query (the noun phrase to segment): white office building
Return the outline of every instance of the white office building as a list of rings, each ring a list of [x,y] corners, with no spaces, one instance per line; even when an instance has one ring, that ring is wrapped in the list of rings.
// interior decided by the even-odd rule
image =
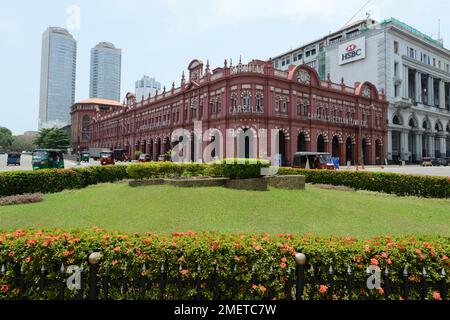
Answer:
[[[56,127],[60,128],[70,124],[70,109],[75,100],[76,70],[77,46],[76,40],[73,37],[66,29],[55,27],[50,27],[43,33],[42,42],[41,71],[40,90],[39,113],[39,129]]]
[[[379,88],[384,90],[389,103],[388,115],[387,158],[390,162],[418,162],[427,157],[441,158],[450,156],[450,51],[443,46],[443,42],[435,39],[398,20],[392,18],[378,23],[370,19],[357,22],[327,36],[271,59],[275,68],[286,70],[290,64],[307,64],[315,68],[324,82],[329,78],[332,82],[344,81],[351,86],[357,82],[370,81]]]
[[[156,93],[156,91],[161,91],[161,83],[157,82],[155,79],[150,77],[146,75],[144,75],[141,80],[136,81],[135,84],[135,93],[136,99],[141,100],[142,98],[146,99],[150,96],[148,95],[154,96]]]
[[[116,48],[112,43],[106,42],[101,42],[91,49],[90,81],[90,98],[97,98],[111,100],[120,101],[121,77],[121,58],[122,54],[121,49]]]

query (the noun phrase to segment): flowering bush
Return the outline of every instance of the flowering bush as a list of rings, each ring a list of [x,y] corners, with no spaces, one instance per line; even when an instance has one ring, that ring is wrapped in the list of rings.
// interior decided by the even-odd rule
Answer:
[[[389,173],[365,172],[336,171],[324,170],[308,170],[285,168],[279,168],[279,175],[294,175],[298,174],[306,176],[306,182],[316,184],[325,184],[339,186],[345,186],[353,188],[357,190],[364,190],[380,192],[402,196],[412,196],[432,198],[450,198],[450,178],[439,177],[408,175]]]
[[[229,298],[231,293],[230,284],[223,280],[235,279],[239,285],[236,292],[236,299],[266,299],[270,296],[275,299],[285,299],[287,294],[285,290],[286,281],[295,275],[295,253],[301,252],[307,255],[306,279],[314,276],[321,281],[315,285],[305,285],[305,297],[317,299],[383,299],[383,287],[373,291],[358,288],[350,291],[345,288],[335,288],[327,281],[329,266],[334,268],[333,281],[346,281],[348,266],[352,268],[355,281],[367,281],[366,268],[371,265],[378,265],[383,271],[387,267],[389,271],[389,279],[393,284],[401,286],[403,282],[403,271],[406,265],[411,283],[420,283],[420,275],[424,267],[428,274],[427,282],[439,283],[441,270],[450,273],[450,262],[447,255],[450,250],[450,239],[437,237],[408,237],[400,238],[386,237],[367,240],[358,240],[348,237],[319,238],[311,235],[298,236],[288,235],[228,235],[212,233],[174,233],[170,236],[148,234],[126,234],[95,229],[87,231],[66,232],[59,230],[46,231],[38,230],[20,230],[0,233],[0,266],[5,264],[6,274],[0,277],[0,299],[15,299],[19,293],[14,278],[14,267],[21,266],[27,283],[38,283],[42,265],[47,271],[49,279],[58,279],[61,264],[83,266],[86,279],[89,269],[87,258],[92,252],[100,252],[102,256],[99,268],[99,276],[108,270],[111,282],[136,279],[143,275],[156,281],[145,293],[145,299],[159,299],[158,283],[162,264],[168,278],[180,278],[186,281],[181,292],[182,298],[188,299],[196,297],[197,288],[193,279],[213,279],[217,265],[219,278],[218,286],[222,297]],[[24,293],[25,299],[54,299],[58,298],[57,289],[50,287],[42,291],[29,287]],[[134,299],[139,297],[130,285],[127,297],[112,285],[109,296],[114,299]],[[165,299],[180,298],[180,290],[173,284],[166,287]],[[204,283],[200,288],[203,298],[212,299],[215,287]],[[442,295],[437,289],[429,288],[426,298],[440,300]],[[404,299],[400,290],[391,294],[390,299]],[[416,299],[420,297],[418,290],[412,290],[408,299]],[[66,291],[66,298],[72,298],[77,294]]]
[[[44,198],[43,194],[37,193],[35,194],[27,194],[19,195],[4,197],[0,197],[0,206],[14,205],[19,204],[24,204],[41,202],[45,199]]]

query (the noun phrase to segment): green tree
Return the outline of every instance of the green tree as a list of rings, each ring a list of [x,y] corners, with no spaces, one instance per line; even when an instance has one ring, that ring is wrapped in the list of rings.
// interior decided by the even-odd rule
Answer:
[[[49,129],[42,129],[34,141],[34,143],[38,148],[53,149],[67,149],[70,144],[68,135],[66,131],[61,129],[55,128]]]
[[[13,142],[13,137],[12,132],[8,129],[4,127],[0,127],[0,149],[6,150],[10,150],[11,146]]]
[[[31,136],[19,135],[13,137],[13,141],[11,145],[11,150],[14,151],[18,152],[25,151],[32,151],[35,147],[33,143],[34,138]]]

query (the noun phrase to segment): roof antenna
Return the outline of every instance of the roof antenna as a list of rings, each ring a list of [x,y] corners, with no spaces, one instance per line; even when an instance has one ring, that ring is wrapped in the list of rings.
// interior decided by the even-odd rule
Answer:
[[[367,5],[372,2],[372,0],[368,0],[352,17],[351,18],[342,28],[344,28],[353,21],[353,20]]]

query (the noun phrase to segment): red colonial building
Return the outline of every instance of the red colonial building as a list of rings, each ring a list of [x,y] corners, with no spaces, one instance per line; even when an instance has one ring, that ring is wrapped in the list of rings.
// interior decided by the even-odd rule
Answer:
[[[280,145],[279,149],[284,165],[291,165],[293,154],[298,151],[327,152],[341,159],[342,165],[348,161],[356,163],[363,157],[365,164],[380,164],[385,157],[387,103],[383,92],[379,93],[374,85],[368,82],[358,83],[353,87],[346,86],[343,78],[340,84],[320,80],[315,70],[305,65],[291,66],[287,72],[274,69],[271,62],[253,60],[248,64],[228,65],[226,59],[223,67],[211,70],[208,62],[205,67],[202,61],[194,60],[188,66],[189,73],[186,79],[183,71],[180,87],[175,88],[175,84],[152,97],[136,97],[131,93],[127,94],[123,107],[111,112],[95,115],[90,123],[90,146],[125,149],[132,155],[137,150],[150,154],[154,159],[172,149],[175,144],[170,136],[175,129],[185,129],[193,133],[195,121],[200,121],[203,132],[211,128],[221,137],[220,142],[221,155],[228,155],[240,142],[229,144],[225,137],[231,132],[252,132],[256,140],[264,139],[269,147],[266,156],[271,157],[270,150],[272,136],[269,132],[275,132]],[[260,141],[254,145],[254,150],[246,140],[245,148],[246,156],[253,152],[261,156]],[[269,134],[259,135],[265,129]],[[202,142],[203,149],[209,142]],[[211,140],[216,141],[215,132]]]
[[[74,153],[88,149],[90,140],[89,133],[89,127],[94,116],[117,111],[123,108],[123,105],[117,101],[97,98],[89,98],[76,103],[71,108],[71,130],[72,144],[71,146]]]

